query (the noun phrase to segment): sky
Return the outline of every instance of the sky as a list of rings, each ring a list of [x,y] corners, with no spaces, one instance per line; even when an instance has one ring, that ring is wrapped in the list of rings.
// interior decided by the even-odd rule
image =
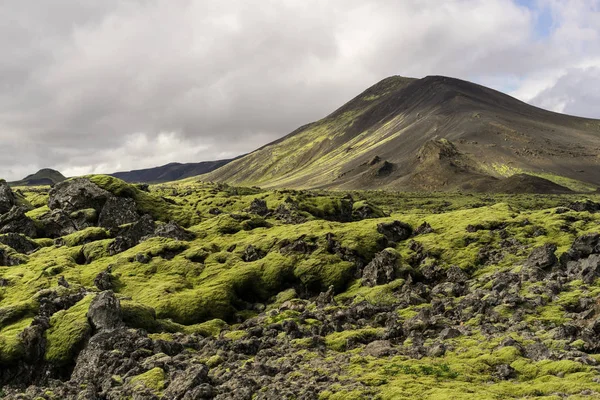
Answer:
[[[447,75],[483,84],[545,109],[600,119],[600,0],[251,0],[0,0],[0,177],[14,181],[45,167],[58,169],[68,176],[121,171],[162,165],[171,162],[195,162],[227,158],[248,152],[326,115],[368,87],[388,76],[399,75],[419,78],[429,75]]]

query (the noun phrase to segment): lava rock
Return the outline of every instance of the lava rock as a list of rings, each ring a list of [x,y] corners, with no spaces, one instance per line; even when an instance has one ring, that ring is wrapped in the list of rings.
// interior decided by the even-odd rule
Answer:
[[[244,251],[244,252],[241,257],[243,261],[247,262],[251,262],[256,261],[263,258],[265,256],[264,252],[259,249],[258,249],[251,245],[248,245]]]
[[[189,366],[186,370],[176,373],[167,389],[165,390],[164,397],[168,399],[178,400],[189,399],[197,399],[208,398],[206,394],[213,394],[213,391],[208,384],[210,380],[208,377],[209,368],[205,365],[201,364],[198,364]]]
[[[435,232],[434,231],[430,224],[428,222],[424,222],[415,230],[414,234],[417,235],[421,235],[431,233]]]
[[[397,278],[396,270],[398,266],[398,260],[399,258],[396,252],[392,249],[386,249],[376,254],[372,261],[364,268],[362,275],[362,284],[365,286],[374,286],[388,283]]]
[[[394,221],[387,223],[379,223],[377,226],[377,231],[382,234],[391,242],[397,242],[408,239],[412,235],[413,231],[411,226],[405,223],[398,221]]]
[[[579,212],[586,212],[594,213],[600,211],[600,203],[591,201],[592,200],[587,199],[583,201],[577,201],[569,204],[567,207],[572,210]]]
[[[118,328],[122,325],[122,316],[120,303],[112,291],[103,291],[97,295],[91,302],[87,315],[91,325],[98,331],[109,331]]]
[[[248,212],[256,214],[260,216],[266,216],[269,212],[266,201],[264,199],[260,199],[256,198],[251,202],[250,206],[247,210]]]
[[[37,232],[35,222],[30,218],[25,215],[25,210],[17,206],[14,206],[6,213],[0,216],[0,234],[5,233],[15,233],[22,234],[29,237],[36,237]]]
[[[43,232],[43,236],[51,238],[57,238],[76,232],[78,228],[68,214],[62,210],[56,209],[40,217],[39,222],[41,226],[41,231]]]
[[[114,228],[137,221],[139,218],[137,211],[137,204],[132,198],[113,197],[109,197],[106,201],[100,213],[98,220],[98,226],[110,229]]]
[[[100,290],[105,291],[113,289],[113,276],[107,271],[102,271],[95,277],[94,281],[94,285]]]
[[[68,213],[84,209],[94,209],[100,213],[107,200],[113,196],[111,193],[101,188],[86,178],[75,178],[56,184],[50,191],[48,205],[51,210],[60,209]]]
[[[176,240],[187,241],[193,240],[196,237],[193,233],[186,230],[173,221],[170,221],[169,223],[158,225],[154,233],[155,236],[174,239]]]
[[[1,243],[10,247],[16,251],[23,254],[28,254],[33,252],[39,249],[39,245],[25,236],[20,234],[13,233],[9,233],[5,235],[0,235],[0,243]]]
[[[24,263],[25,261],[18,257],[16,257],[10,254],[10,252],[5,249],[1,247],[0,248],[0,266],[14,266],[19,265]]]
[[[11,208],[17,204],[16,197],[14,193],[6,181],[0,179],[0,215],[7,213]]]
[[[117,236],[113,242],[109,244],[108,251],[110,255],[114,255],[124,251],[136,245],[145,238],[153,235],[155,230],[155,223],[151,216],[145,215],[133,224],[127,226],[119,231]]]

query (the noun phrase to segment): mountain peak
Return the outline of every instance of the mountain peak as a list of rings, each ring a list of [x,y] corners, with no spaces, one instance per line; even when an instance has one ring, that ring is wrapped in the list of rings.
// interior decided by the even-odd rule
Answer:
[[[596,128],[600,122],[554,113],[529,105],[501,92],[470,82],[445,76],[433,75],[419,79],[392,76],[377,82],[324,119],[303,126],[290,134],[206,175],[202,179],[252,186],[305,188],[436,190],[457,190],[466,187],[500,187],[493,182],[512,175],[506,172],[536,174],[563,182],[570,180],[574,187],[600,186],[600,165],[596,162],[600,141]],[[374,173],[376,166],[369,164],[374,159],[386,161],[385,173]],[[529,180],[525,187],[543,190],[550,185],[531,184]]]
[[[44,168],[33,174],[29,175],[21,180],[14,182],[10,182],[11,186],[39,186],[52,185],[61,182],[67,179],[63,174],[56,170],[48,168]]]

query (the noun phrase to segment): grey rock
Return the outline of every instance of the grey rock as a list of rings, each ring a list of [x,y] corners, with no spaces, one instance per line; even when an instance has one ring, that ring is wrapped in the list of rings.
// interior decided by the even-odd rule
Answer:
[[[109,229],[118,227],[122,225],[132,223],[138,220],[139,216],[137,212],[137,204],[133,199],[120,197],[109,197],[104,204],[100,213],[98,220],[98,226],[99,226]]]
[[[362,284],[365,286],[374,286],[388,283],[396,279],[396,269],[398,265],[398,257],[395,252],[386,249],[376,254],[372,261],[364,268],[362,275]]]
[[[497,365],[493,374],[494,377],[500,380],[508,380],[516,377],[516,372],[514,368],[507,364],[499,364],[501,365]]]
[[[35,224],[33,220],[25,215],[25,210],[17,206],[13,206],[7,213],[0,215],[0,234],[7,233],[16,233],[35,238],[37,233]]]
[[[376,340],[366,345],[365,349],[363,350],[364,354],[375,357],[383,357],[391,355],[393,353],[393,349],[390,342],[387,340]]]
[[[86,178],[74,178],[57,184],[50,190],[48,206],[53,210],[60,209],[68,213],[84,209],[94,209],[100,213],[104,205],[109,198],[114,197],[111,193],[101,188]]]
[[[155,228],[155,223],[150,215],[145,215],[137,221],[119,230],[118,235],[113,242],[109,245],[108,250],[110,255],[114,255],[124,251],[136,245],[145,238],[154,234]]]
[[[95,277],[94,282],[94,284],[99,290],[104,291],[113,289],[113,276],[107,271],[102,271]]]
[[[388,223],[381,223],[377,225],[377,231],[382,234],[391,242],[397,242],[408,239],[412,235],[413,231],[411,226],[405,223],[398,221],[393,221]]]
[[[51,238],[57,238],[76,232],[78,228],[68,214],[62,210],[57,209],[45,214],[38,219],[42,230],[43,236]]]
[[[33,252],[39,249],[39,245],[25,236],[20,234],[13,233],[9,233],[4,235],[0,235],[0,243],[8,246],[12,248],[16,251],[23,254],[28,254]]]
[[[265,200],[256,198],[251,202],[250,206],[247,211],[256,214],[260,216],[266,216],[269,212],[266,201]]]
[[[263,258],[265,255],[265,253],[251,245],[248,245],[244,251],[244,252],[241,257],[243,261],[247,262],[251,262],[256,261]]]
[[[177,240],[185,241],[189,241],[195,239],[195,235],[183,228],[173,221],[168,222],[170,223],[162,224],[158,225],[154,233],[155,236],[169,238]]]
[[[106,331],[113,330],[122,326],[122,316],[120,303],[112,291],[103,291],[97,295],[91,302],[87,315],[89,321],[93,328],[98,331]]]
[[[16,197],[14,193],[6,181],[0,179],[0,215],[8,212],[12,207],[16,205],[17,201]]]

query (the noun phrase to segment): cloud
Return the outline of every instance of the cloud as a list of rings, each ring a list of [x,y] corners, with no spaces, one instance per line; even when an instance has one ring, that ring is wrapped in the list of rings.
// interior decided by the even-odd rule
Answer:
[[[564,75],[576,75],[595,65],[587,56],[598,49],[598,2],[538,1],[533,8],[507,0],[402,1],[314,0],[210,1],[137,0],[90,2],[59,0],[37,4],[35,9],[16,1],[0,7],[0,89],[0,175],[13,180],[40,167],[54,167],[70,175],[149,167],[174,161],[189,162],[231,157],[252,150],[332,111],[362,90],[389,75],[422,76],[433,74],[456,76],[509,91],[523,99],[558,108],[560,98],[574,99],[576,84],[557,84]],[[551,15],[552,27],[539,37],[540,10]],[[581,101],[567,100],[564,107],[576,113],[588,112]],[[585,71],[587,78],[598,78]]]

